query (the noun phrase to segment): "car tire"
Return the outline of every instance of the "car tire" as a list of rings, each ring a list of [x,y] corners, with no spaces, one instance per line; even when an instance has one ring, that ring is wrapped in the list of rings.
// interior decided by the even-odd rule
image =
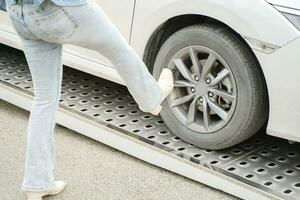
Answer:
[[[190,86],[182,88],[182,85],[172,92],[162,103],[163,108],[160,114],[166,124],[174,134],[183,140],[198,147],[207,149],[216,150],[222,149],[233,146],[247,139],[256,133],[266,122],[268,114],[268,95],[264,77],[260,66],[252,51],[243,40],[240,36],[235,33],[229,28],[222,25],[208,24],[197,24],[181,29],[170,36],[162,45],[156,57],[153,69],[153,75],[157,80],[161,71],[165,67],[171,68],[175,76],[185,78],[177,66],[181,64],[177,58],[182,60],[188,70],[192,74],[192,69],[188,65],[194,66],[191,57],[186,62],[187,56],[183,53],[176,54],[187,48],[197,48],[195,57],[198,58],[202,66],[201,70],[205,68],[206,63],[209,59],[210,53],[213,52],[217,58],[215,62],[210,69],[215,71],[210,71],[206,77],[204,71],[198,76],[203,76],[201,84],[197,82],[195,86],[196,90],[191,90]],[[222,82],[213,86],[221,90],[225,89],[236,95],[230,95],[231,102],[224,98],[224,91],[221,97],[213,93],[214,99],[210,98],[210,93],[204,94],[203,90],[208,91],[204,86],[205,78],[209,76],[214,79],[222,75],[223,71],[229,74]],[[181,105],[176,105],[175,101],[182,95],[193,95],[192,92],[196,93],[198,99],[194,101],[191,100]],[[228,110],[227,115],[222,113],[215,105]],[[219,69],[220,67],[220,72],[214,72]],[[207,49],[208,55],[205,54]]]

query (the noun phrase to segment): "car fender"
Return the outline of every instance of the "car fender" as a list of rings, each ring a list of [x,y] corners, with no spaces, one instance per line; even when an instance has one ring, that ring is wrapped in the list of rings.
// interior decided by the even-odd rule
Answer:
[[[299,31],[284,17],[271,5],[263,0],[243,0],[242,2],[239,0],[228,0],[224,1],[216,0],[150,0],[137,0],[136,2],[131,37],[131,44],[142,58],[148,41],[151,36],[160,25],[164,24],[167,20],[177,16],[189,14],[207,16],[223,22],[241,35],[256,39],[280,47],[299,36]]]

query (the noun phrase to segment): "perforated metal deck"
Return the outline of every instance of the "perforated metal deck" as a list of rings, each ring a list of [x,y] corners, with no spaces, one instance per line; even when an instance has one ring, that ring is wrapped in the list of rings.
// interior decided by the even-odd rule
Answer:
[[[137,105],[125,87],[89,74],[64,66],[64,73],[60,103],[60,108],[76,114],[117,131],[125,135],[130,136],[133,140],[137,140],[149,145],[181,158],[187,162],[202,166],[210,170],[221,174],[231,179],[237,180],[237,183],[244,183],[249,186],[249,190],[262,191],[262,196],[265,195],[266,199],[300,199],[300,144],[289,144],[287,141],[267,136],[264,134],[258,134],[251,139],[241,144],[226,150],[218,151],[203,150],[185,142],[173,135],[161,118],[143,112],[139,110]],[[0,84],[8,86],[20,92],[33,96],[33,87],[28,67],[23,52],[19,50],[0,44]]]

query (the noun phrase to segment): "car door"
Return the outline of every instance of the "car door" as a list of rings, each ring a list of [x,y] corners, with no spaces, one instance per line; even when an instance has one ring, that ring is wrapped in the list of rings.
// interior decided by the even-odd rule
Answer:
[[[117,27],[125,38],[129,41],[131,28],[132,19],[134,10],[134,6],[135,0],[95,0],[97,4],[101,7],[108,16]],[[74,54],[89,60],[112,67],[112,65],[109,60],[108,60],[101,55],[97,52],[84,48],[72,45],[65,45],[65,51],[69,53]]]

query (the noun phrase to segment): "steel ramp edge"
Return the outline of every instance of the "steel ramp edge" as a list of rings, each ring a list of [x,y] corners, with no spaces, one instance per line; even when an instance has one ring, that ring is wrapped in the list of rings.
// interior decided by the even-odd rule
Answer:
[[[300,162],[299,158],[300,152],[299,144],[290,145],[286,141],[260,134],[237,146],[221,151],[211,151],[198,148],[181,140],[172,134],[160,118],[140,111],[125,87],[89,74],[64,66],[64,74],[60,104],[59,108],[56,114],[56,123],[138,158],[152,164],[205,184],[243,199],[296,199],[300,193],[300,182],[299,178],[300,168]],[[24,109],[30,111],[33,95],[33,88],[29,70],[22,52],[4,45],[0,45],[0,98]]]

